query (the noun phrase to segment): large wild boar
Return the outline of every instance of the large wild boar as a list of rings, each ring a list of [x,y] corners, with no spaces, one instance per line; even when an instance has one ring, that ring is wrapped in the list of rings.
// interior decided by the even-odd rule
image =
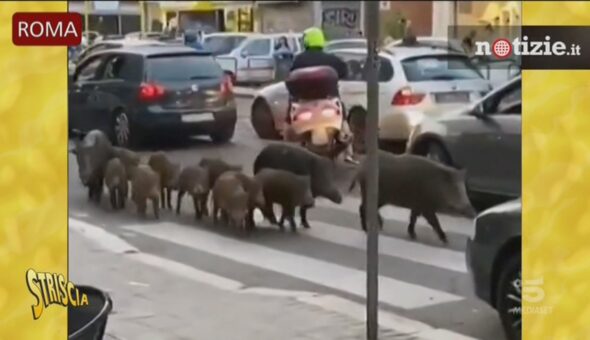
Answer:
[[[105,170],[105,183],[109,192],[111,205],[114,210],[120,209],[124,209],[128,194],[128,186],[129,186],[126,169],[124,164],[117,156],[108,160]]]
[[[176,189],[181,169],[180,163],[175,163],[169,160],[165,153],[160,151],[151,155],[148,161],[148,165],[160,176],[161,194],[161,200],[162,208],[172,209],[171,197],[172,191]]]
[[[230,164],[219,158],[209,158],[205,157],[200,160],[199,165],[208,169],[209,175],[209,184],[212,189],[218,177],[222,174],[227,171],[241,171],[243,166]]]
[[[102,195],[103,188],[104,172],[106,164],[113,155],[113,147],[109,139],[106,134],[99,130],[92,130],[85,135],[81,140],[76,139],[74,148],[70,150],[77,158],[79,176],[82,184],[88,188],[88,193],[89,199],[99,203]]]
[[[113,152],[114,156],[119,158],[123,163],[125,167],[126,172],[129,177],[132,172],[132,169],[140,164],[141,158],[138,153],[125,148],[113,146]],[[129,180],[132,178],[128,178]]]
[[[292,231],[296,231],[296,224],[294,220],[294,216],[296,207],[309,208],[314,206],[314,199],[311,190],[311,181],[309,176],[301,176],[285,170],[268,168],[265,168],[258,171],[258,173],[254,176],[254,180],[259,183],[262,189],[264,200],[264,205],[263,212],[265,216],[274,216],[272,211],[274,203],[281,205],[282,211],[282,217],[278,224],[282,231],[284,228],[284,220],[288,220]],[[270,221],[276,225],[276,221]]]
[[[207,207],[207,199],[210,191],[209,182],[209,174],[207,169],[197,165],[184,167],[179,175],[176,213],[180,215],[180,211],[182,199],[185,193],[189,194],[192,197],[194,206],[196,219],[200,219],[204,216],[208,216]]]
[[[379,166],[379,186],[378,207],[393,205],[411,210],[408,228],[408,234],[412,239],[416,239],[415,224],[418,217],[422,215],[433,228],[442,242],[447,243],[447,238],[439,223],[436,213],[446,213],[470,217],[475,217],[475,212],[467,196],[465,185],[465,171],[452,168],[423,157],[408,154],[396,155],[381,151],[378,156]],[[356,183],[360,184],[362,200],[359,209],[362,228],[366,231],[365,212],[364,207],[366,196],[365,176],[366,162],[362,163],[350,186],[349,191],[353,190]],[[382,227],[382,219],[379,215],[379,223]]]
[[[242,180],[238,178],[236,171],[226,171],[218,177],[213,187],[211,196],[212,196],[213,209],[212,214],[214,223],[217,224],[219,212],[225,224],[231,225],[244,231],[251,231],[248,227],[247,221],[249,210],[249,194],[247,190],[242,184]]]
[[[138,214],[142,217],[146,217],[147,204],[148,199],[152,202],[154,215],[157,220],[159,217],[160,181],[160,176],[148,165],[141,164],[135,168],[134,167],[132,178],[132,193],[131,197],[137,208]]]
[[[263,168],[269,168],[285,170],[301,176],[309,176],[311,181],[311,190],[313,197],[324,197],[339,205],[342,201],[342,196],[333,180],[331,162],[327,159],[317,155],[300,146],[287,143],[274,143],[263,148],[256,158],[254,164],[253,172],[256,174]],[[301,206],[300,213],[302,223],[305,228],[310,228],[306,213],[308,208]]]

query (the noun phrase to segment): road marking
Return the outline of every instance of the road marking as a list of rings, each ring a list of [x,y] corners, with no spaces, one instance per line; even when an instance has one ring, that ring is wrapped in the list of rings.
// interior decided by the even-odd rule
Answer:
[[[73,218],[69,218],[69,229],[76,231],[85,236],[95,241],[95,243],[104,249],[116,253],[134,253],[139,250],[119,237],[111,233],[107,232],[104,228]]]
[[[473,223],[468,219],[441,214],[437,214],[443,230],[467,236],[472,235]],[[341,210],[358,215],[358,210],[360,203],[360,198],[352,196],[344,196],[342,204],[336,204],[328,200],[321,198],[316,199],[316,207],[321,208],[327,208]],[[409,220],[410,213],[408,209],[390,206],[380,208],[380,213],[385,220],[389,220],[407,224]],[[433,229],[421,218],[419,218],[416,225],[417,228],[428,228]],[[360,229],[360,218],[353,222],[358,224]]]
[[[136,253],[125,256],[143,263],[163,270],[175,275],[212,286],[222,290],[245,294],[256,294],[266,296],[293,298],[300,302],[315,306],[324,310],[341,314],[362,322],[366,321],[365,305],[347,299],[332,295],[323,295],[311,292],[299,291],[290,291],[260,287],[252,287],[244,288],[244,285],[240,282],[199,270],[181,263],[145,253]],[[379,326],[406,335],[411,335],[414,340],[478,340],[444,329],[437,329],[425,323],[398,315],[394,313],[379,309]],[[106,250],[115,253],[121,253],[121,247],[114,247],[104,242],[107,238],[101,233],[97,233],[94,229],[103,229],[85,222],[70,218],[70,227],[75,231],[90,239]],[[126,241],[115,235],[103,230],[104,234],[109,234],[108,240],[121,245],[128,244],[127,248],[131,247]]]
[[[424,264],[462,273],[467,273],[464,253],[447,249],[425,245],[417,242],[403,240],[397,238],[379,235],[379,254],[400,258],[410,261]],[[314,220],[309,222],[313,228],[307,229],[301,229],[301,234],[325,241],[359,249],[366,250],[366,234],[363,232]]]
[[[236,240],[205,231],[183,227],[173,223],[163,223],[144,225],[130,225],[122,228],[155,238],[174,243],[229,259],[233,261],[280,273],[362,297],[366,295],[366,272],[312,258],[279,251],[271,248]],[[448,302],[464,300],[463,297],[386,277],[380,276],[380,301],[399,308],[410,309],[420,308]]]

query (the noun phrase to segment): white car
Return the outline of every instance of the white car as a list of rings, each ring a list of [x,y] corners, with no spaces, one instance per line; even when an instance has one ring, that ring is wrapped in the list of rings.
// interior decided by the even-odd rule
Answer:
[[[419,45],[423,45],[423,47],[430,47],[444,49],[448,49],[454,52],[461,53],[466,52],[462,46],[461,42],[455,39],[449,39],[445,37],[424,36],[420,36],[415,38]],[[385,49],[390,50],[399,47],[403,47],[405,42],[403,39],[401,39],[392,42],[384,47]],[[414,48],[413,46],[408,48]]]
[[[254,34],[243,41],[234,49],[229,53],[215,57],[223,69],[232,73],[238,83],[253,83],[260,84],[269,82],[274,79],[275,67],[275,63],[274,56],[275,48],[282,37],[286,37],[290,48],[294,54],[302,50],[302,34],[298,33],[275,33],[271,34]]]
[[[329,52],[335,50],[344,49],[367,48],[367,39],[363,38],[352,38],[348,39],[337,39],[329,41],[326,45],[324,49],[325,52]]]
[[[380,52],[379,93],[379,140],[385,146],[390,145],[404,149],[413,127],[420,123],[424,116],[437,117],[448,111],[453,111],[467,106],[481,98],[492,89],[491,85],[473,65],[467,55],[451,52],[445,49],[421,48],[401,49],[397,52],[385,51]],[[364,123],[367,112],[366,82],[363,71],[366,58],[366,49],[348,49],[332,51],[349,65],[349,76],[339,82],[341,97],[347,110],[351,127],[356,136],[362,136],[364,131]],[[260,138],[276,138],[282,134],[288,103],[288,92],[283,81],[266,87],[257,93],[252,105],[252,124]]]
[[[214,56],[229,54],[236,48],[245,40],[252,35],[252,33],[244,32],[217,32],[204,35],[203,40],[203,47]]]

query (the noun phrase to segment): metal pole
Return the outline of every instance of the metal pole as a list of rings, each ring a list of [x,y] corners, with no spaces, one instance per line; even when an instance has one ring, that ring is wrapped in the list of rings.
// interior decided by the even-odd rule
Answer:
[[[378,259],[378,237],[379,229],[377,216],[378,212],[377,204],[378,188],[378,120],[379,87],[378,78],[379,58],[378,53],[379,39],[380,17],[378,1],[367,1],[362,3],[365,7],[365,30],[368,43],[367,77],[367,108],[365,140],[367,153],[366,158],[367,169],[365,182],[366,184],[365,213],[368,231],[367,244],[367,340],[377,340],[378,336],[378,272],[379,268]]]
[[[85,31],[87,31],[88,33],[89,27],[89,19],[90,5],[90,1],[86,0],[85,2],[84,0],[84,13],[85,27]]]

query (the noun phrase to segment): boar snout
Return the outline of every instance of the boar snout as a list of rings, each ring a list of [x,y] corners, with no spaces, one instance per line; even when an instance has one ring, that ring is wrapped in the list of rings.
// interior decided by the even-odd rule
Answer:
[[[327,190],[322,196],[337,204],[341,204],[343,200],[341,193],[336,189],[334,188],[330,189],[332,190]]]

